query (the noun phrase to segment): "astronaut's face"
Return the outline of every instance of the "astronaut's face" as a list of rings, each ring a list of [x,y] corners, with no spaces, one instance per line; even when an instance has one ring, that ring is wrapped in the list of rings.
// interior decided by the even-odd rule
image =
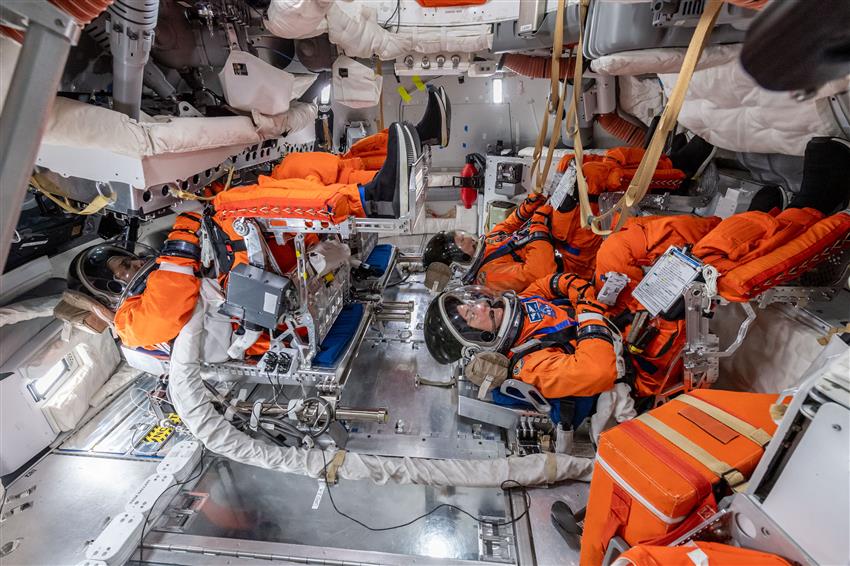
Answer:
[[[504,308],[492,307],[488,301],[484,300],[479,300],[472,302],[458,305],[457,309],[458,313],[470,327],[479,330],[490,332],[497,332],[501,324],[504,313]]]
[[[457,230],[454,234],[454,242],[457,247],[466,254],[474,257],[478,241],[477,238],[462,230]]]
[[[116,280],[121,281],[125,283],[129,283],[135,275],[145,264],[145,260],[122,255],[116,255],[111,257],[107,261],[107,266]]]

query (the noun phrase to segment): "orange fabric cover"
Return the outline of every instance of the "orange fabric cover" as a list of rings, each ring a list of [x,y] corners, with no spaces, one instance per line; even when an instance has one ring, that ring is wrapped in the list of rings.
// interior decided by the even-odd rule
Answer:
[[[382,131],[362,139],[352,145],[348,152],[342,156],[344,159],[361,158],[364,169],[369,170],[377,170],[381,168],[386,157],[388,140],[388,129]]]
[[[619,535],[629,544],[667,544],[673,540],[664,540],[665,536],[678,536],[676,530],[711,498],[711,489],[719,480],[711,471],[639,421],[628,421],[605,432],[600,436],[596,462],[591,485],[582,539],[580,563],[587,566],[600,564],[610,536]],[[693,411],[690,405],[674,400],[651,411],[651,415],[685,436],[711,454],[749,477],[763,455],[763,449],[753,441],[732,431],[732,440],[721,441],[683,415]],[[769,408],[777,400],[777,395],[700,389],[689,394],[771,434],[775,433],[776,425],[771,419]],[[667,519],[663,520],[631,494],[637,493]],[[612,470],[620,478],[615,480],[606,467]],[[703,418],[713,419],[700,411]]]
[[[238,187],[217,195],[213,202],[218,215],[222,218],[244,216],[270,218],[299,218],[337,223],[344,220],[350,216],[365,217],[357,185],[349,184],[334,184],[326,186],[309,180],[299,179],[291,179],[277,180],[270,177],[261,176],[258,185]]]
[[[368,183],[376,174],[377,170],[367,170],[362,159],[357,157],[344,159],[337,155],[323,152],[288,153],[271,172],[271,178],[278,180],[289,179],[302,179],[311,180],[324,185],[353,183],[362,184]]]
[[[789,562],[779,556],[745,548],[710,542],[698,541],[686,546],[669,547],[665,546],[638,545],[629,549],[618,557],[613,564],[619,566],[694,566],[701,563],[688,555],[697,549],[697,554],[706,556],[708,566],[790,566]]]
[[[736,266],[727,267],[730,260],[715,254],[704,259],[713,265],[718,263],[728,268],[726,273],[718,279],[718,293],[729,301],[746,301],[772,287],[792,280],[803,274],[808,269],[799,267],[804,265],[811,267],[823,258],[834,245],[845,246],[850,245],[847,238],[850,233],[850,214],[842,212],[810,224],[811,215],[799,224],[792,224],[779,231],[779,235],[784,236],[793,231],[794,236],[778,247],[770,248],[771,239],[759,239],[755,243],[759,244],[755,250],[749,250],[745,253],[747,260]],[[709,247],[702,242],[715,235],[713,231],[699,244],[701,252]],[[801,233],[794,229],[804,224],[807,228]],[[775,235],[772,239],[774,243],[779,237]],[[713,240],[715,249],[717,249],[717,240]],[[747,249],[742,245],[737,249]],[[811,209],[801,210],[816,212]]]
[[[590,195],[597,195],[607,192],[623,191],[627,189],[637,170],[645,151],[643,148],[629,147],[618,147],[610,149],[603,155],[588,154],[584,156],[582,169],[585,177]],[[686,177],[685,173],[678,169],[674,168],[669,158],[663,154],[660,158],[649,187],[650,190],[675,190],[679,188]],[[565,172],[573,158],[574,154],[567,154],[559,161],[558,171]]]
[[[617,315],[625,309],[636,311],[643,307],[632,296],[632,292],[644,275],[643,268],[649,266],[671,246],[679,246],[697,243],[711,230],[721,222],[719,217],[700,217],[687,215],[675,216],[651,216],[630,218],[620,231],[608,237],[601,245],[597,254],[595,285],[600,290],[604,282],[601,277],[611,271],[623,273],[629,277],[630,281],[621,293],[611,311]]]

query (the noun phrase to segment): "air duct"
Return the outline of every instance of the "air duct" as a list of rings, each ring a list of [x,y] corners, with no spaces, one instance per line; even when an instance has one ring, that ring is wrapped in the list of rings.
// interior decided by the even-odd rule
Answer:
[[[159,0],[116,0],[108,9],[110,45],[113,58],[113,109],[134,118],[139,119],[145,66],[148,61],[159,11]]]

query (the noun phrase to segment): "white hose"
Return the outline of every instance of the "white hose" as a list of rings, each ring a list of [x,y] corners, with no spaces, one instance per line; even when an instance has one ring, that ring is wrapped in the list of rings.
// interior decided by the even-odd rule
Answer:
[[[59,302],[61,295],[36,298],[23,301],[0,308],[0,327],[5,326],[32,319],[50,317],[54,317],[54,309]]]
[[[192,317],[177,337],[172,352],[169,381],[169,389],[174,407],[190,431],[212,452],[239,462],[279,471],[317,477],[324,476],[325,461],[330,463],[337,451],[330,451],[323,455],[319,449],[287,448],[271,445],[253,438],[236,429],[212,407],[213,396],[202,383],[199,361],[203,339],[203,308],[200,300]],[[450,486],[498,487],[506,480],[514,480],[524,485],[537,485],[571,479],[589,481],[594,460],[561,454],[544,454],[488,460],[432,459],[368,455],[348,452],[336,473],[338,477],[351,480],[369,479],[378,484],[390,482]]]

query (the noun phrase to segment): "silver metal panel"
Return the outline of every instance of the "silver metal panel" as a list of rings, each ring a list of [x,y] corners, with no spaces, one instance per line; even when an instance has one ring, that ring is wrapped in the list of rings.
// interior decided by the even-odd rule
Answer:
[[[850,529],[850,414],[847,409],[830,401],[820,407],[762,506],[764,510],[792,539],[821,564],[844,564],[850,556],[850,539],[846,536]],[[805,509],[816,510],[816,513],[800,513]]]
[[[384,563],[410,563],[410,556],[432,557],[452,560],[479,560],[478,526],[475,520],[455,510],[445,507],[407,527],[381,532],[369,531],[334,511],[326,489],[330,489],[337,507],[375,528],[401,524],[444,503],[456,505],[477,516],[495,517],[504,521],[510,513],[507,507],[507,495],[497,488],[437,488],[424,486],[388,484],[380,486],[368,481],[343,481],[332,487],[321,490],[318,480],[258,468],[217,459],[191,491],[193,496],[202,498],[180,534],[198,537],[191,546],[199,546],[212,553],[246,548],[242,541],[299,545],[300,556],[324,559],[334,556],[330,549],[344,549],[345,553],[334,553],[340,559]],[[147,544],[168,540],[169,544],[179,546],[179,537],[150,535]],[[286,556],[296,550],[265,546],[262,553]],[[180,513],[181,497],[177,497],[161,521],[167,523],[169,514]],[[402,555],[404,560],[389,560],[383,554],[366,561],[367,554],[352,551]]]
[[[3,522],[0,531],[0,546],[20,538],[18,549],[3,559],[3,564],[17,565],[75,564],[84,560],[87,542],[96,537],[110,519],[124,509],[125,504],[146,477],[155,471],[157,462],[133,461],[68,455],[50,454],[8,486],[8,497],[13,498],[18,494],[35,487],[28,497],[8,501],[2,511],[26,502],[32,503],[31,507],[14,514]]]

